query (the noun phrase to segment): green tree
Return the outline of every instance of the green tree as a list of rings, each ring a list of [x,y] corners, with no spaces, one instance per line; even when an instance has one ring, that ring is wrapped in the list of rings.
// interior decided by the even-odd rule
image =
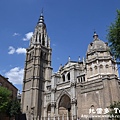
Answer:
[[[3,117],[1,116],[6,113],[7,107],[10,100],[11,93],[12,92],[7,89],[8,88],[2,87],[0,85],[0,117]],[[1,119],[2,118],[0,118],[0,119]]]
[[[115,57],[118,63],[120,63],[120,10],[117,10],[117,15],[115,21],[112,23],[111,24],[109,27],[107,37],[110,49],[111,49],[111,52]]]
[[[110,108],[110,110],[109,115],[112,117],[109,117],[115,120],[120,120],[120,110],[119,112],[120,108],[120,102],[113,101],[115,102],[111,104],[109,108]]]
[[[11,100],[8,105],[7,110],[6,112],[8,117],[9,117],[9,119],[12,117],[16,117],[14,116],[20,114],[20,102],[16,99],[13,100]]]

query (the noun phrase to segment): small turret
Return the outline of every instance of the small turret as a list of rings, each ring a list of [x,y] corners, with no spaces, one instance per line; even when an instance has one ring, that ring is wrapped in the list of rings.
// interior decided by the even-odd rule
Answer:
[[[97,40],[98,38],[98,33],[97,35],[96,31],[94,31],[94,35],[93,36],[94,40]]]

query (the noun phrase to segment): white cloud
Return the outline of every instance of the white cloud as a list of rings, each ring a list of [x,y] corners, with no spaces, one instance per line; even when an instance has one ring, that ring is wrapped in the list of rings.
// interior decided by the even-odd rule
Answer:
[[[8,54],[15,54],[13,53],[22,54],[26,54],[26,49],[24,48],[20,48],[22,47],[15,49],[14,47],[10,46],[9,45],[9,50]]]
[[[9,48],[9,50],[8,54],[14,54],[15,52],[15,48],[11,46],[9,46],[8,50]]]
[[[21,34],[18,33],[14,33],[13,36],[19,36]]]
[[[16,48],[16,53],[19,54],[25,54],[26,53],[26,49],[24,48],[18,48],[17,50]]]
[[[28,32],[30,33],[25,34],[25,38],[23,38],[23,41],[27,41],[30,40],[31,36],[32,38],[33,32]]]
[[[7,79],[14,84],[22,84],[23,79],[24,69],[19,67],[14,67],[16,68],[13,68],[7,72],[5,74],[6,77],[10,79]]]

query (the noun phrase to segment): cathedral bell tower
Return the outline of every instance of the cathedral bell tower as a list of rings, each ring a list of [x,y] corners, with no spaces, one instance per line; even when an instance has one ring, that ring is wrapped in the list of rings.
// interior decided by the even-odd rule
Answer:
[[[42,12],[32,37],[31,38],[29,48],[27,49],[25,65],[24,72],[23,86],[22,99],[22,112],[26,114],[27,118],[27,120],[31,120],[35,119],[39,120],[43,113],[42,112],[44,101],[43,102],[45,87],[45,85],[47,81],[50,81],[52,72],[51,63],[51,56],[52,50],[50,47],[50,40],[48,37],[47,32],[46,25],[44,22],[44,17]]]

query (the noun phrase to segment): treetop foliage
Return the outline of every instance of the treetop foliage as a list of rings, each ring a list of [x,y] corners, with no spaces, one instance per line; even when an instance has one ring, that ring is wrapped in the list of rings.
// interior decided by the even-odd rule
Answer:
[[[7,88],[3,87],[0,86],[0,113],[5,111],[9,102],[11,94],[11,90],[10,92]]]
[[[113,54],[116,59],[116,60],[120,61],[120,10],[117,10],[117,15],[114,22],[110,24],[112,25],[109,26],[107,37],[109,44],[110,50],[111,48],[111,53]]]

